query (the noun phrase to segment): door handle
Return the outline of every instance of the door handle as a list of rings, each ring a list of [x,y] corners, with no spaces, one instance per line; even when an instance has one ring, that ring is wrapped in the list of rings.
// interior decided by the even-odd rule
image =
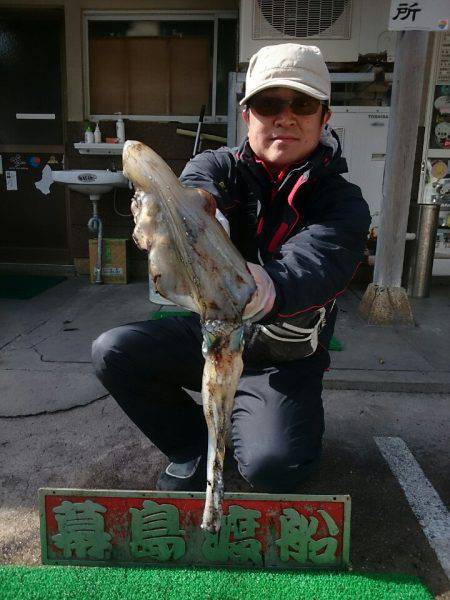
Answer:
[[[53,113],[16,113],[16,119],[21,120],[55,120],[55,114]]]

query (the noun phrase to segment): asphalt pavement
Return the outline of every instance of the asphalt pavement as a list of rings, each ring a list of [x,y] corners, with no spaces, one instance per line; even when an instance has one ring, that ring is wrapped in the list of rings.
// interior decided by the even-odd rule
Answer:
[[[450,388],[450,299],[448,286],[434,287],[431,298],[411,301],[416,319],[415,327],[385,328],[367,326],[356,314],[361,290],[348,291],[339,301],[340,312],[336,335],[344,350],[332,353],[332,367],[325,377],[324,403],[326,416],[323,462],[320,470],[304,483],[299,493],[352,495],[351,561],[355,571],[409,573],[421,577],[437,598],[450,598],[445,538],[450,492],[449,478],[450,466],[449,406]],[[93,376],[90,363],[90,342],[104,330],[123,323],[148,318],[155,306],[149,303],[147,282],[136,282],[125,286],[113,285],[93,286],[84,278],[72,278],[29,300],[0,300],[0,562],[4,564],[40,564],[37,490],[41,487],[152,490],[159,472],[168,461],[132,424]],[[252,491],[239,474],[230,455],[225,470],[226,491]],[[386,444],[410,454],[401,457],[399,470],[395,468],[396,455],[380,451]]]

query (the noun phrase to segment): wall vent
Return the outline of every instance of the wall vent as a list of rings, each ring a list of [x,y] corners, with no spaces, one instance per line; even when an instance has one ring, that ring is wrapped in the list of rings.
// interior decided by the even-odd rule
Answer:
[[[253,0],[253,39],[286,39],[297,38],[350,39],[351,33],[351,16],[352,0]]]

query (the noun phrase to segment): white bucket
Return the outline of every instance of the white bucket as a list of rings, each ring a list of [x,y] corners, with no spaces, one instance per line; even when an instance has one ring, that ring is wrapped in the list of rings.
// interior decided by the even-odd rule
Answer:
[[[156,290],[151,276],[149,274],[149,296],[150,302],[161,305],[170,305],[174,306],[176,305],[172,302],[161,296]]]

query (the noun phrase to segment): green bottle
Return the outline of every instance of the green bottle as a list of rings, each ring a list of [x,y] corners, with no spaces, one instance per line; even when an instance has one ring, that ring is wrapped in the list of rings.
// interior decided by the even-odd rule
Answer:
[[[91,125],[88,125],[85,131],[85,143],[93,143],[94,141],[94,135],[90,126]]]

